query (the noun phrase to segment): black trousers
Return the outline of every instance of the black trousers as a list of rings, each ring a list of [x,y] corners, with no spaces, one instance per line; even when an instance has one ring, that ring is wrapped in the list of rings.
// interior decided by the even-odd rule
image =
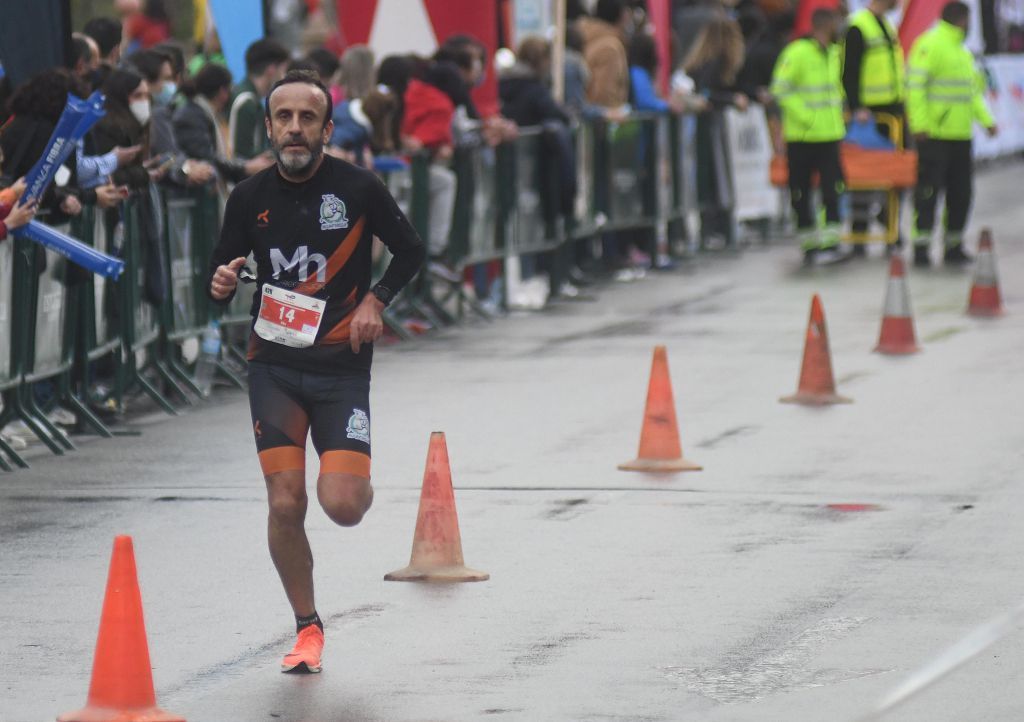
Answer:
[[[952,234],[960,234],[964,229],[972,200],[973,182],[972,140],[938,140],[930,139],[918,144],[918,179],[915,191],[915,226],[918,237],[929,236],[934,227],[936,205],[940,193],[945,192],[946,215],[945,230]]]
[[[839,196],[844,184],[839,152],[839,141],[809,143],[787,142],[787,153],[790,195],[792,208],[796,214],[798,230],[806,230],[815,227],[815,221],[812,205],[812,180],[815,170],[819,176],[821,193],[826,215],[826,222],[832,224],[840,222],[839,205]]]

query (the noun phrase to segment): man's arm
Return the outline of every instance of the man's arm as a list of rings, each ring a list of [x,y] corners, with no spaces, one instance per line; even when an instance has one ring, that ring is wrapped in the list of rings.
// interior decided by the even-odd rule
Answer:
[[[860,80],[864,49],[864,39],[860,29],[852,26],[847,33],[845,43],[845,54],[843,66],[843,76],[842,81],[850,111],[854,112],[861,109],[860,90]]]
[[[907,114],[908,124],[911,134],[915,136],[920,136],[926,132],[928,112],[927,93],[930,74],[929,62],[930,56],[927,45],[919,40],[913,47],[908,61],[907,78]]]
[[[244,208],[245,204],[237,192],[232,192],[226,204],[219,242],[212,254],[209,265],[206,288],[208,296],[217,303],[226,304],[232,299],[237,288],[237,273],[252,250],[249,238],[245,231],[245,217]]]
[[[771,95],[776,99],[784,114],[787,114],[799,124],[809,128],[813,120],[813,111],[808,108],[797,89],[800,76],[800,65],[799,60],[794,60],[795,46],[791,45],[784,50],[779,59],[774,70],[771,87]]]
[[[381,180],[375,178],[371,180],[372,186],[369,217],[371,232],[380,239],[389,250],[393,257],[378,284],[392,294],[398,293],[416,274],[420,270],[426,255],[426,248],[416,231],[401,210]]]

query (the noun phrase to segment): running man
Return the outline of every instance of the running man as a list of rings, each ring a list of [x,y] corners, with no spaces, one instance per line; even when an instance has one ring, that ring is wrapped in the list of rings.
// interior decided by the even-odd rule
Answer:
[[[212,256],[209,295],[224,305],[234,296],[240,272],[250,252],[255,257],[257,289],[252,308],[254,320],[248,348],[250,403],[255,441],[268,492],[270,553],[296,617],[298,641],[282,662],[282,672],[320,672],[324,628],[314,605],[313,558],[304,527],[306,508],[305,446],[308,433],[321,460],[316,495],[327,516],[341,526],[356,526],[371,505],[369,388],[373,343],[383,331],[381,312],[400,289],[416,274],[425,256],[424,245],[381,181],[372,173],[322,153],[333,131],[331,97],[314,73],[295,70],[273,85],[268,97],[265,123],[277,164],[239,183],[227,201],[220,241]],[[381,280],[370,289],[372,237],[379,237],[394,255]]]

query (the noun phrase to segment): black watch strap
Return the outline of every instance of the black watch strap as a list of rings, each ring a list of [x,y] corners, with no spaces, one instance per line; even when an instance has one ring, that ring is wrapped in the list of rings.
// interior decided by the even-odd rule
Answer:
[[[370,291],[386,308],[389,305],[393,299],[395,294],[392,290],[377,283]]]

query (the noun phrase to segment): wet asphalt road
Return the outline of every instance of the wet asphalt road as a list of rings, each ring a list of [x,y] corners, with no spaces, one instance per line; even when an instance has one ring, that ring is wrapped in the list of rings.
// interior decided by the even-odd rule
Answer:
[[[39,722],[84,704],[112,539],[121,532],[134,537],[158,701],[192,722],[341,722],[347,720],[851,720],[916,668],[978,624],[1024,598],[1021,465],[1024,325],[1024,213],[1019,204],[1024,165],[988,170],[980,180],[975,221],[993,226],[1008,316],[989,322],[963,316],[970,275],[943,270],[909,273],[921,355],[890,359],[873,354],[887,269],[881,257],[816,272],[799,271],[796,249],[779,246],[705,260],[643,282],[603,288],[596,303],[575,303],[378,352],[372,384],[375,506],[357,529],[334,528],[314,504],[307,523],[316,561],[318,607],[328,626],[323,675],[300,678],[278,674],[277,664],[292,641],[291,616],[265,548],[265,502],[243,393],[222,391],[215,403],[176,419],[144,418],[142,436],[83,442],[64,458],[36,455],[29,470],[0,476],[0,721]],[[488,582],[450,586],[389,583],[382,576],[407,564],[428,437],[433,429],[447,432],[467,564],[492,574]],[[889,717],[894,720],[1019,720],[1024,713],[1022,634],[1018,630]],[[616,471],[635,455],[652,346],[667,344],[685,454],[706,467],[703,472],[663,477]],[[856,399],[851,406],[810,409],[776,403],[795,388],[810,296],[818,290],[824,300],[839,391]],[[872,511],[844,512],[827,507],[840,502],[878,505]]]

